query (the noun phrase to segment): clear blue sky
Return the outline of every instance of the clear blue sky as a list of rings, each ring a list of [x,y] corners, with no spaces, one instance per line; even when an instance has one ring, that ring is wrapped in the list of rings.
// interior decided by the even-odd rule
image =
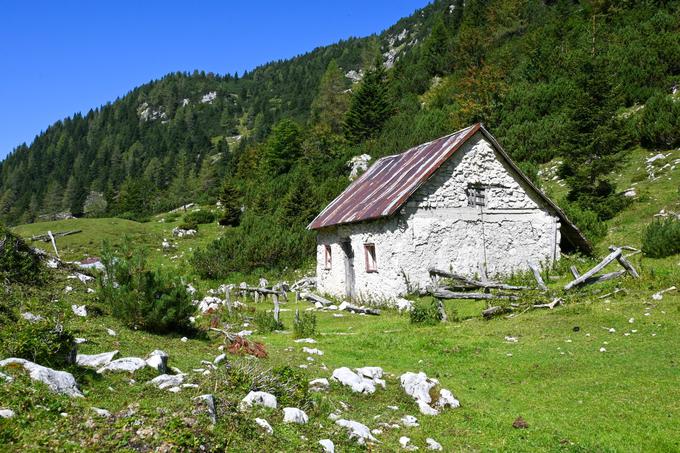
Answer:
[[[0,5],[0,160],[22,142],[30,143],[35,136],[54,122],[80,111],[85,112],[125,94],[134,87],[174,71],[204,70],[222,74],[243,71],[272,60],[287,58],[351,36],[365,36],[385,29],[401,18],[426,5],[429,0],[268,1],[229,1],[160,1],[150,0],[80,1],[58,0],[51,1],[5,0]]]

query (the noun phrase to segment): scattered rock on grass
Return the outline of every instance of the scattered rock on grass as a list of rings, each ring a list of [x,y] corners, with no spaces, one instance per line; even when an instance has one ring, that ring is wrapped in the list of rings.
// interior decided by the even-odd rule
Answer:
[[[410,443],[411,439],[409,437],[404,436],[400,437],[399,442],[401,446],[404,450],[410,451],[414,451],[418,449],[418,447],[411,444]]]
[[[431,438],[427,438],[426,441],[428,451],[429,450],[440,451],[444,450],[443,449],[442,445],[433,439]]]
[[[370,394],[374,393],[376,389],[374,381],[361,376],[346,367],[342,367],[333,371],[332,375],[332,379],[342,384],[351,388],[353,392]]]
[[[267,420],[260,418],[256,418],[255,421],[260,427],[264,429],[264,430],[267,434],[272,435],[273,433],[273,429]]]
[[[111,413],[107,410],[95,407],[90,408],[98,415],[101,417],[107,418],[111,417]]]
[[[319,392],[326,391],[328,390],[330,386],[329,381],[325,378],[319,378],[313,380],[309,382],[309,389],[310,391]]]
[[[311,338],[304,338],[295,340],[293,340],[297,343],[306,343],[313,344],[317,343],[317,341]]]
[[[0,409],[0,418],[12,418],[15,416],[15,412],[13,410],[9,409]]]
[[[455,408],[460,406],[459,402],[450,391],[442,388],[439,392],[440,397],[437,401],[433,401],[431,394],[439,385],[439,380],[428,378],[426,374],[422,372],[417,373],[407,372],[400,377],[402,387],[407,394],[415,399],[422,414],[427,415],[437,415],[440,408],[449,407]]]
[[[213,424],[216,424],[217,420],[217,415],[215,402],[214,398],[212,394],[204,394],[194,398],[194,400],[204,405]]]
[[[149,384],[153,385],[160,389],[165,389],[178,386],[184,382],[184,375],[181,374],[175,375],[162,374],[149,381]]]
[[[118,353],[120,351],[116,350],[114,351],[97,354],[90,355],[82,354],[77,354],[76,359],[76,364],[80,366],[97,369],[102,367],[108,365]]]
[[[415,427],[419,426],[419,424],[417,418],[411,415],[405,415],[407,416],[402,417],[401,421],[404,427]]]
[[[244,397],[240,404],[240,409],[247,409],[255,405],[263,406],[269,408],[277,408],[277,400],[275,396],[269,393],[260,391],[252,391],[245,397]]]
[[[304,347],[302,349],[305,353],[313,355],[317,355],[321,356],[324,355],[323,351],[319,350],[320,349]]]
[[[329,439],[323,439],[318,442],[321,446],[323,449],[324,453],[334,453],[334,443]]]
[[[364,445],[366,441],[378,441],[371,433],[368,427],[361,423],[351,420],[342,419],[338,419],[335,423],[339,426],[346,428],[348,430],[349,438],[356,441],[359,445]]]
[[[167,353],[161,350],[154,350],[147,356],[146,360],[146,365],[157,370],[160,373],[166,373],[168,369],[167,364],[169,357]]]
[[[72,374],[64,371],[55,370],[37,364],[24,359],[16,358],[9,358],[4,360],[0,361],[0,367],[13,366],[21,366],[28,372],[31,379],[45,383],[53,392],[67,395],[73,397],[84,397],[78,388],[76,381]]]
[[[308,422],[308,417],[305,412],[298,408],[288,407],[284,407],[284,423],[288,423],[305,424]]]
[[[43,317],[39,315],[35,315],[29,312],[24,312],[26,313],[22,313],[22,317],[26,320],[32,323],[38,322],[45,319]]]
[[[131,373],[143,368],[147,365],[146,360],[136,357],[126,357],[112,361],[103,367],[97,370],[97,373],[102,374],[106,372],[129,372]]]

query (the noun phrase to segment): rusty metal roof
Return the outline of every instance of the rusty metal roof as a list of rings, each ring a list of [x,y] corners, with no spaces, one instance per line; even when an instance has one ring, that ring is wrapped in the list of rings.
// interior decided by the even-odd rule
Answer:
[[[314,230],[341,224],[355,223],[389,216],[395,213],[422,184],[471,137],[478,132],[482,133],[494,146],[501,156],[528,186],[532,189],[551,207],[562,222],[562,238],[566,240],[570,249],[579,249],[587,253],[592,252],[592,246],[574,224],[569,220],[561,209],[531,182],[514,163],[496,140],[482,125],[478,123],[454,133],[415,147],[399,154],[384,157],[376,161],[367,171],[351,184],[335,199],[309,224],[308,228]]]
[[[375,219],[391,215],[399,209],[402,205],[464,142],[478,131],[481,125],[477,124],[452,134],[410,149],[400,154],[383,157],[375,162],[369,169],[350,185],[314,219],[308,227],[310,229],[317,229],[335,225]]]

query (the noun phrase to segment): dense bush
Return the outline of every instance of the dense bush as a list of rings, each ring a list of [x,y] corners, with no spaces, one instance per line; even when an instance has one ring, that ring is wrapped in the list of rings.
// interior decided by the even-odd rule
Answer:
[[[183,222],[178,225],[178,228],[185,230],[198,230],[198,224],[194,222],[183,221]]]
[[[33,283],[40,279],[42,268],[40,259],[23,240],[0,224],[0,279],[6,280],[10,282]]]
[[[411,324],[434,325],[439,323],[442,319],[437,300],[433,299],[429,301],[418,300],[414,303],[411,311],[410,312],[410,320]]]
[[[113,315],[130,327],[158,333],[176,332],[186,332],[191,330],[189,318],[195,313],[195,308],[185,287],[179,279],[148,268],[145,255],[142,250],[131,250],[126,239],[121,256],[114,256],[108,244],[104,244],[102,252],[102,261],[105,267],[104,275],[101,281],[101,296],[104,302],[110,305]]]
[[[74,336],[60,324],[46,319],[30,321],[14,316],[2,316],[0,320],[0,357],[14,357],[23,358],[45,366],[59,368],[74,362],[76,352]]]
[[[638,124],[638,131],[642,145],[653,148],[669,149],[680,144],[680,97],[673,97],[669,95],[659,94],[652,97],[646,102],[644,108],[640,112]]]
[[[680,253],[680,220],[673,218],[669,218],[662,221],[655,221],[648,226],[644,234],[642,248],[642,250],[647,256],[655,258],[661,258],[674,255]]]
[[[562,207],[568,217],[592,243],[596,243],[603,239],[607,233],[607,227],[606,222],[600,220],[595,212],[581,208],[575,204],[564,202]]]
[[[299,312],[300,311],[296,310],[293,329],[294,331],[294,338],[302,338],[313,337],[316,333],[316,327],[317,321],[315,313],[311,312],[305,312],[300,316]]]
[[[216,214],[210,211],[202,210],[198,210],[189,213],[184,216],[184,222],[191,224],[208,224],[214,222],[216,219]]]
[[[270,311],[257,311],[253,318],[253,322],[256,327],[258,332],[263,334],[270,333],[276,330],[283,330],[284,326],[282,322],[275,319],[273,313]]]

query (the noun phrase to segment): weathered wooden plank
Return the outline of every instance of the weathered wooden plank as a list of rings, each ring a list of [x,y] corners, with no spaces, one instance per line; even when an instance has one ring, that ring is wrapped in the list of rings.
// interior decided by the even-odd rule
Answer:
[[[523,286],[508,285],[503,283],[492,281],[480,281],[468,278],[464,276],[450,272],[445,271],[438,269],[432,268],[428,270],[431,275],[437,275],[456,280],[461,282],[468,287],[474,287],[494,289],[515,290],[525,290],[530,288]]]
[[[545,291],[548,289],[543,280],[541,276],[540,271],[537,266],[533,263],[528,261],[528,265],[532,272],[537,283],[539,289],[543,291]]]
[[[507,300],[517,300],[518,298],[512,295],[485,293],[463,292],[455,292],[439,288],[430,293],[436,298],[441,299],[461,299],[484,300],[504,299]]]
[[[318,295],[312,293],[306,292],[302,292],[298,294],[300,298],[308,300],[315,303],[317,302],[321,304],[326,307],[334,304],[333,303],[333,302]]]
[[[81,230],[70,230],[68,231],[52,233],[51,234],[54,238],[57,238],[75,234],[83,232]],[[30,240],[34,241],[51,242],[50,236],[50,231],[48,234],[42,235],[32,236]]]
[[[570,270],[572,274],[574,279],[578,279],[580,276],[580,275],[575,265],[571,265],[573,266],[570,266]]]
[[[615,260],[621,255],[622,251],[619,247],[611,253],[595,266],[585,273],[571,282],[564,286],[565,291],[569,290],[574,287],[585,283],[588,279],[592,277],[610,263]]]

